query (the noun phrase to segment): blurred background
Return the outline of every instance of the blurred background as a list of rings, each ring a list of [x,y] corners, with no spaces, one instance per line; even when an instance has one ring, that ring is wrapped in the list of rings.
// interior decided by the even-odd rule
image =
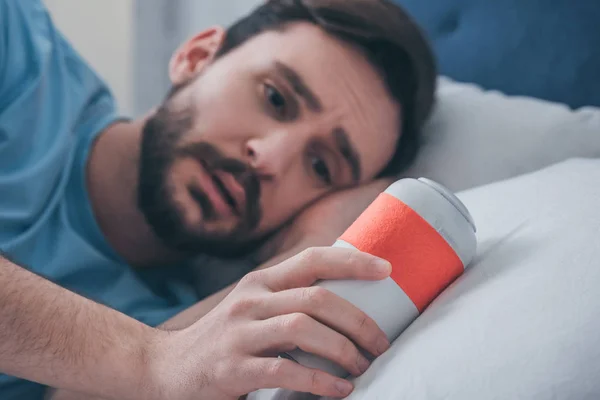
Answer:
[[[44,0],[54,20],[74,46],[108,83],[117,98],[122,112],[129,116],[139,116],[158,104],[169,87],[167,68],[171,54],[182,41],[201,30],[215,24],[229,25],[238,17],[253,8],[261,0],[230,0],[226,1],[192,0]]]
[[[597,74],[600,69],[600,36],[597,29],[600,18],[600,0],[506,0],[500,1],[478,0],[392,0],[404,7],[422,27],[430,39],[438,61],[441,74],[457,81],[474,83],[486,89],[498,90],[509,95],[523,95],[565,104],[573,108],[589,105],[600,105],[600,81]],[[264,0],[42,0],[47,4],[57,24],[74,45],[111,86],[125,115],[137,117],[158,104],[169,87],[167,68],[172,53],[186,38],[214,24],[227,26]]]

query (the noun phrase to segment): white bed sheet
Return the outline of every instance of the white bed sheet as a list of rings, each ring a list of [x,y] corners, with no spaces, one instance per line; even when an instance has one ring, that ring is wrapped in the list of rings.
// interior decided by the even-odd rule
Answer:
[[[390,351],[376,361],[366,374],[355,381],[356,389],[349,399],[387,400],[510,399],[600,399],[600,159],[573,159],[528,175],[459,193],[477,221],[479,246],[478,256],[467,273],[441,295],[404,333],[393,345]],[[249,400],[295,400],[313,397],[274,390],[250,394]]]

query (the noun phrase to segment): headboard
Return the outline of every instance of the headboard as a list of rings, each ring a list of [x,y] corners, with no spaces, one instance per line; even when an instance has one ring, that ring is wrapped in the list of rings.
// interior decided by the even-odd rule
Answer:
[[[523,95],[566,104],[573,108],[589,105],[600,106],[600,0],[391,0],[403,6],[424,29],[430,39],[439,62],[440,73],[458,81],[475,83],[487,89],[497,89],[509,95]]]

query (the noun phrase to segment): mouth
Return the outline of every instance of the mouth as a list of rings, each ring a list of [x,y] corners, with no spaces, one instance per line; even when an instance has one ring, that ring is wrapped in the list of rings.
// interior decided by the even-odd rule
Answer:
[[[236,178],[232,173],[219,170],[213,170],[208,166],[206,162],[202,160],[197,160],[211,181],[211,183],[218,196],[222,199],[233,215],[238,216],[238,217],[243,215],[246,205],[247,200],[246,195],[246,191],[244,187]]]
[[[215,174],[211,174],[212,181],[222,197],[235,215],[238,216],[242,213],[236,200],[221,179]]]

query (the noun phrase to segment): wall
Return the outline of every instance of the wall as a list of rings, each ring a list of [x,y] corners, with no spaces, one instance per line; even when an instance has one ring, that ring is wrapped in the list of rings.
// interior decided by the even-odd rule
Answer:
[[[265,0],[232,0],[210,1],[186,0],[181,0],[182,7],[185,11],[182,15],[182,22],[180,34],[182,39],[210,26],[215,24],[228,26],[241,16],[245,14]]]
[[[122,112],[129,114],[133,112],[134,104],[133,78],[134,68],[133,58],[134,40],[134,0],[44,0],[57,25],[73,45],[92,66],[107,82],[115,94]]]
[[[169,86],[167,74],[167,67],[171,54],[180,43],[195,33],[216,24],[227,26],[264,0],[44,0],[56,23],[74,46],[107,82],[115,94],[122,111],[128,115],[137,116],[144,113],[161,101]]]
[[[160,102],[169,88],[168,72],[167,67],[173,51],[184,41],[201,30],[216,24],[227,26],[265,0],[136,0],[135,5],[136,26],[135,71],[135,114],[142,114]]]

